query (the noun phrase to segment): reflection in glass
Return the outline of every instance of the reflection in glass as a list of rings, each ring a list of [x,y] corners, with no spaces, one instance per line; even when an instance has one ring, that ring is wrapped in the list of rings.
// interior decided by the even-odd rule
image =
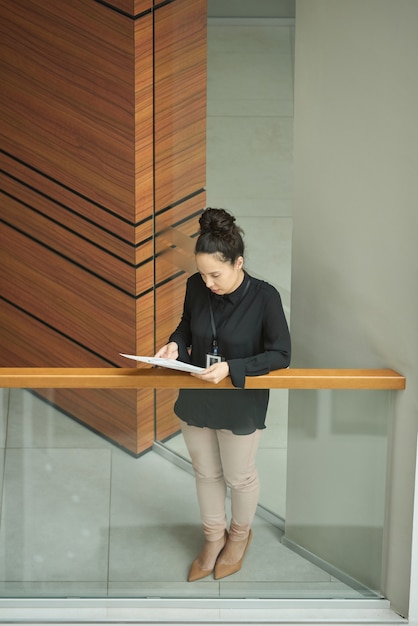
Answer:
[[[269,598],[370,598],[366,579],[361,586],[352,584],[352,556],[367,539],[370,543],[371,576],[379,575],[384,508],[387,410],[388,393],[384,392],[322,392],[298,391],[296,404],[291,400],[289,427],[289,475],[287,487],[286,535],[289,545],[282,544],[283,531],[262,516],[257,516],[253,526],[254,540],[242,571],[220,582],[209,578],[201,583],[189,584],[186,579],[190,563],[200,549],[202,539],[193,476],[160,453],[159,446],[137,458],[108,441],[54,407],[55,390],[49,390],[44,398],[29,390],[10,389],[0,392],[0,483],[2,494],[0,525],[0,597],[58,597],[152,597]],[[311,551],[332,561],[324,551],[334,545],[334,555],[343,557],[339,563],[333,562],[335,572],[312,558]],[[269,448],[270,460],[265,460],[274,481],[275,477],[274,451]],[[341,549],[336,552],[334,540],[343,537]],[[298,553],[295,544],[305,549]],[[300,514],[307,523],[300,524]]]

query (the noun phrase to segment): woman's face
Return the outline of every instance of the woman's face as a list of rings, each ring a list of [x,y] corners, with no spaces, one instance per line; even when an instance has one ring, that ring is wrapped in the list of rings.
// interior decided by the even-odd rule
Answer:
[[[222,261],[217,254],[199,253],[195,255],[197,269],[206,285],[206,287],[216,294],[221,295],[232,293],[241,283],[244,277],[243,264],[243,257],[240,255],[232,265],[229,261]]]

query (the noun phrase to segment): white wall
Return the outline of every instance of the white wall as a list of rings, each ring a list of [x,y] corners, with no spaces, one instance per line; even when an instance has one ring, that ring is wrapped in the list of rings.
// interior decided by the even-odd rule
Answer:
[[[407,377],[407,391],[397,393],[396,417],[392,426],[388,527],[386,593],[397,612],[407,614],[410,567],[412,515],[418,410],[418,75],[418,2],[414,0],[296,0],[295,114],[294,149],[294,235],[293,239],[291,324],[294,352],[292,367],[392,367]]]

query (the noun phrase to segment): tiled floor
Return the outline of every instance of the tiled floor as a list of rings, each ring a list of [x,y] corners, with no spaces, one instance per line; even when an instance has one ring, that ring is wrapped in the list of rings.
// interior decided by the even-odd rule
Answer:
[[[0,487],[2,496],[0,526],[0,597],[246,598],[356,598],[359,594],[280,544],[281,530],[259,517],[254,523],[254,540],[242,570],[232,577],[216,583],[211,577],[192,584],[185,582],[189,565],[198,551],[202,541],[192,475],[153,451],[136,460],[50,407],[25,390],[2,391],[0,403]],[[290,274],[292,147],[292,25],[227,25],[214,22],[209,25],[208,164],[208,206],[222,206],[233,211],[246,232],[248,271],[276,285],[281,292],[286,312],[290,316]],[[264,437],[258,459],[262,481],[262,504],[284,518],[285,514],[286,422],[287,392],[273,392],[268,419],[268,436]],[[172,440],[169,446],[181,450],[181,440]]]

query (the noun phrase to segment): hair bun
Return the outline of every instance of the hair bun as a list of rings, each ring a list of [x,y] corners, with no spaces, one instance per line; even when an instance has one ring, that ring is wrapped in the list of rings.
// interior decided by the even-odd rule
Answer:
[[[195,253],[214,254],[218,254],[222,261],[228,261],[233,264],[237,258],[244,255],[243,231],[239,226],[235,224],[235,217],[223,209],[213,208],[207,208],[203,212],[199,219],[200,233],[195,246]]]
[[[235,218],[223,209],[209,208],[204,211],[199,220],[200,228],[200,233],[203,234],[210,233],[217,237],[228,236],[234,227]]]

